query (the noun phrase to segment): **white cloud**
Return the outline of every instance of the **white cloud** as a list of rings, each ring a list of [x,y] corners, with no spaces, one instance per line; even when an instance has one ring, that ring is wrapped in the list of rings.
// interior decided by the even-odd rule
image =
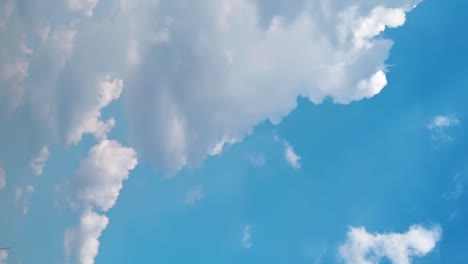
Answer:
[[[108,219],[105,215],[101,215],[95,211],[99,210],[105,213],[115,205],[124,181],[128,178],[130,171],[134,169],[137,164],[136,152],[131,148],[124,147],[115,141],[104,139],[89,150],[88,158],[83,159],[77,172],[68,185],[69,192],[73,193],[71,199],[74,209],[81,209],[80,221],[79,225],[68,229],[65,233],[65,244],[67,255],[76,258],[77,262],[83,264],[92,264],[98,253],[99,245],[98,239],[108,223]]]
[[[0,167],[0,189],[1,189],[5,188],[7,183],[6,178],[6,173],[4,169]]]
[[[452,140],[451,135],[450,137],[448,129],[452,127],[457,126],[460,124],[460,120],[454,115],[437,115],[432,119],[428,125],[428,128],[430,133],[433,140],[439,140],[448,141]]]
[[[114,124],[114,120],[102,121],[100,111],[112,101],[119,98],[124,79],[126,86],[124,112],[128,119],[131,142],[142,158],[153,162],[156,166],[172,171],[201,161],[209,154],[219,154],[226,143],[241,139],[258,124],[268,119],[276,123],[295,108],[297,96],[303,96],[317,104],[328,96],[338,103],[346,103],[374,96],[387,84],[384,64],[393,42],[380,36],[385,29],[404,25],[406,13],[413,9],[418,0],[319,0],[314,2],[298,1],[289,5],[263,0],[231,0],[187,2],[183,9],[177,2],[168,0],[156,1],[137,0],[131,1],[114,1],[101,6],[108,9],[98,20],[91,16],[98,0],[68,0],[59,4],[54,0],[44,0],[40,5],[33,1],[21,5],[21,12],[14,6],[5,9],[0,37],[8,41],[0,43],[0,70],[5,69],[1,83],[5,88],[0,91],[0,122],[11,124],[0,130],[0,162],[5,160],[10,150],[20,148],[14,152],[28,163],[42,146],[63,143],[76,144],[84,134],[92,134],[102,140]],[[69,18],[70,12],[79,12],[92,17]],[[30,120],[28,130],[20,120]],[[18,136],[12,140],[6,140],[11,133]],[[107,78],[115,75],[122,79]],[[35,14],[26,18],[23,14]],[[28,137],[28,145],[22,142]]]
[[[186,204],[191,205],[192,205],[198,202],[204,198],[205,194],[203,189],[202,186],[198,185],[189,189],[186,195],[185,200]]]
[[[105,212],[114,206],[121,190],[123,181],[127,179],[130,171],[134,169],[137,164],[136,152],[131,148],[124,147],[117,142],[112,140],[103,140],[89,150],[88,157],[82,160],[78,171],[70,183],[70,187],[75,191],[75,195],[74,200],[85,207],[91,206],[99,209]]]
[[[459,124],[461,122],[454,116],[450,116],[438,115],[433,118],[428,126],[429,129],[434,129],[444,127],[449,127],[454,126]]]
[[[291,165],[294,169],[298,169],[301,167],[300,162],[301,157],[295,153],[293,147],[287,142],[285,142],[285,156],[286,160],[290,166]]]
[[[213,148],[207,153],[212,156],[220,155],[226,147],[227,146],[234,144],[241,141],[238,139],[229,139],[223,138],[222,140],[215,144]]]
[[[94,260],[98,253],[100,243],[99,240],[103,230],[107,227],[109,221],[107,217],[96,213],[90,210],[85,210],[82,215],[78,226],[68,229],[65,234],[65,248],[68,255],[76,254],[78,259],[78,263],[83,264],[94,264]]]
[[[8,257],[8,250],[0,250],[0,264],[4,264],[8,263],[6,261]]]
[[[396,27],[404,24],[406,12],[411,10],[418,1],[337,1],[319,1],[301,4],[298,13],[291,17],[287,13],[287,8],[276,10],[263,28],[259,21],[264,19],[262,7],[257,1],[206,1],[188,2],[186,8],[191,12],[182,12],[167,0],[157,7],[139,2],[139,15],[143,18],[136,38],[144,38],[143,32],[152,25],[159,24],[169,32],[170,37],[167,43],[162,45],[151,45],[139,40],[140,63],[134,67],[136,74],[128,79],[127,101],[131,135],[136,148],[143,158],[148,159],[171,170],[176,170],[187,164],[197,163],[208,153],[220,153],[222,144],[227,139],[240,139],[260,122],[269,119],[276,124],[296,106],[296,97],[303,96],[318,104],[326,97],[332,97],[336,103],[346,103],[374,96],[387,84],[384,62],[392,45],[391,41],[377,36],[387,27]],[[168,16],[172,21],[170,27],[162,26]]]
[[[241,243],[244,248],[249,249],[252,247],[251,234],[252,226],[250,225],[245,225],[243,229],[243,235]]]
[[[34,175],[38,176],[42,174],[43,170],[44,167],[48,159],[49,155],[49,151],[48,146],[44,146],[40,151],[36,157],[31,160],[30,165],[31,168]]]
[[[29,199],[33,192],[35,191],[34,186],[30,185],[29,185],[24,188],[18,187],[17,187],[15,191],[15,201],[17,205],[21,208],[23,215],[27,215],[29,211]]]
[[[395,264],[410,264],[413,257],[423,257],[434,249],[437,243],[441,238],[442,232],[441,228],[437,226],[427,229],[418,225],[412,225],[406,233],[388,233],[384,234],[374,233],[376,234],[368,233],[363,227],[359,228],[351,228],[349,229],[347,242],[339,247],[339,254],[347,264],[378,264],[385,256]]]
[[[378,35],[385,30],[386,27],[395,28],[401,26],[405,23],[406,17],[404,9],[394,8],[389,9],[381,7],[377,7],[372,10],[369,16],[359,21],[356,21],[354,33],[354,37],[353,42],[358,47],[371,47],[373,43],[369,42],[374,36]],[[385,78],[385,75],[382,76]]]
[[[0,163],[10,160],[20,161],[25,165],[30,163],[31,157],[35,157],[42,147],[57,144],[76,144],[84,134],[92,134],[99,139],[103,139],[114,124],[114,119],[102,121],[100,111],[112,101],[118,98],[123,84],[122,80],[113,77],[125,67],[119,51],[123,50],[121,43],[125,42],[115,40],[113,36],[123,33],[110,28],[121,29],[118,25],[109,25],[102,27],[97,23],[81,24],[72,18],[68,19],[67,1],[57,3],[51,0],[41,1],[41,3],[30,1],[21,5],[21,11],[13,7],[8,22],[0,32],[0,38],[7,40],[0,44],[0,85],[5,88],[0,90],[0,122],[10,124],[0,129]],[[52,17],[62,17],[63,23],[53,23]],[[101,46],[95,43],[105,43]],[[17,135],[12,137],[7,135]]]
[[[96,86],[98,92],[95,103],[84,113],[81,113],[77,118],[76,122],[70,130],[67,141],[69,143],[75,144],[79,142],[83,134],[93,134],[98,139],[105,139],[108,133],[113,127],[116,121],[112,118],[105,122],[101,121],[101,109],[105,107],[115,100],[119,98],[123,88],[123,80],[118,79],[108,76],[99,81],[97,87]]]

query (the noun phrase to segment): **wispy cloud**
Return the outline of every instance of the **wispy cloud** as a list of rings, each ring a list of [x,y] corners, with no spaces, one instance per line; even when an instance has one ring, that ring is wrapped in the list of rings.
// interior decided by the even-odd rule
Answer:
[[[24,188],[18,187],[15,191],[15,198],[16,204],[22,208],[22,211],[24,215],[27,215],[29,211],[29,198],[35,190],[34,187],[35,186],[29,185]]]
[[[205,195],[204,191],[202,186],[198,185],[196,185],[189,189],[187,192],[185,200],[186,204],[191,205],[193,205],[203,199]]]
[[[464,189],[464,185],[461,178],[460,179],[460,174],[456,174],[452,179],[452,181],[453,189],[450,191],[444,194],[443,193],[443,198],[447,200],[456,200],[460,198],[463,193]]]
[[[49,151],[48,146],[44,146],[40,151],[36,157],[32,159],[30,163],[30,167],[34,175],[38,176],[42,174],[43,170],[44,167],[48,159],[49,155]]]
[[[252,226],[250,225],[245,225],[243,231],[243,235],[242,240],[241,242],[244,248],[248,249],[252,248],[251,234]]]
[[[285,147],[285,156],[286,160],[290,166],[291,165],[294,169],[299,169],[301,166],[300,161],[301,157],[297,154],[295,152],[292,146],[287,142],[284,143]]]
[[[452,127],[460,125],[460,120],[454,115],[438,115],[431,119],[431,120],[427,126],[433,140],[439,140],[448,141],[452,140],[452,138],[449,134],[449,133],[448,129]]]
[[[264,155],[258,154],[251,154],[248,159],[253,166],[257,168],[260,168],[264,166],[266,162],[266,157],[265,159]]]

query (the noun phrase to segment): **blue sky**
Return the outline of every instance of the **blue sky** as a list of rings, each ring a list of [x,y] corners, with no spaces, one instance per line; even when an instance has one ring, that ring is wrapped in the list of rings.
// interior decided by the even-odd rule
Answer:
[[[466,128],[468,113],[465,103],[468,93],[466,37],[461,33],[468,4],[453,0],[299,1],[168,1],[52,0],[27,2],[11,0],[0,2],[0,118],[0,234],[0,246],[14,247],[9,251],[0,251],[0,263],[9,263],[241,263],[332,263],[357,264],[464,263],[468,260],[467,198],[468,164]]]

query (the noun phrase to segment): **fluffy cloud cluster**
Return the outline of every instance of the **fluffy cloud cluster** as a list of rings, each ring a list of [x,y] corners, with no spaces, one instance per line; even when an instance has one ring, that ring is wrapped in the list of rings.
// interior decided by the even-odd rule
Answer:
[[[294,108],[298,96],[306,97],[318,104],[326,97],[331,97],[335,102],[344,103],[374,96],[386,85],[385,64],[392,42],[377,36],[387,27],[399,27],[405,22],[405,13],[413,8],[417,1],[299,1],[293,1],[297,9],[293,12],[280,1],[212,1],[207,1],[187,2],[160,1],[154,8],[139,2],[131,5],[139,11],[142,5],[153,12],[139,12],[143,16],[150,14],[139,27],[140,32],[149,25],[160,25],[152,38],[135,34],[134,42],[139,43],[138,48],[131,52],[140,54],[135,73],[129,80],[127,104],[130,115],[130,130],[139,153],[144,157],[175,170],[185,165],[200,161],[208,151],[222,142],[241,138],[257,124],[266,119],[277,122]],[[280,7],[272,11],[267,8],[275,5]]]
[[[221,152],[224,145],[239,141],[260,122],[267,120],[277,123],[295,107],[297,97],[302,96],[317,104],[328,97],[340,104],[371,97],[379,93],[387,83],[385,62],[393,42],[380,36],[385,29],[398,27],[404,24],[407,14],[420,0],[319,0],[315,1],[295,0],[202,0],[198,1],[144,0],[38,0],[22,1],[7,0],[0,4],[0,123],[8,125],[0,127],[0,163],[8,172],[10,160],[15,160],[15,164],[29,164],[34,174],[40,175],[49,155],[48,147],[58,144],[77,145],[85,134],[92,134],[99,142],[91,151],[71,183],[74,203],[80,212],[80,223],[67,232],[67,243],[70,254],[77,257],[81,263],[91,263],[97,253],[98,239],[108,220],[100,211],[105,212],[115,204],[122,182],[136,165],[136,150],[141,158],[152,161],[156,167],[171,171],[202,161],[207,154]],[[123,111],[127,120],[132,149],[106,138],[115,123],[114,119],[104,120],[100,111],[122,95],[124,102]],[[298,156],[289,155],[298,164]]]
[[[73,193],[73,197],[70,198],[73,208],[81,212],[80,221],[78,225],[67,230],[65,234],[65,245],[68,255],[76,258],[77,262],[83,264],[94,264],[94,259],[98,253],[100,235],[107,225],[109,220],[105,215],[100,215],[99,211],[104,213],[114,206],[121,190],[123,181],[127,179],[130,171],[134,169],[137,164],[136,154],[133,149],[121,146],[118,142],[109,140],[103,140],[91,149],[88,157],[83,160],[78,171],[71,181],[68,186]]]
[[[424,256],[433,250],[440,239],[443,231],[438,226],[428,229],[418,225],[415,225],[410,227],[406,233],[399,233],[375,234],[369,233],[363,228],[351,228],[348,234],[348,238],[345,244],[340,247],[339,253],[346,263],[351,264],[377,264],[385,257],[389,259],[394,264],[411,264],[411,257],[420,257]]]
[[[0,129],[0,161],[5,160],[7,152],[15,146],[23,159],[30,160],[46,145],[61,143],[76,144],[86,132],[101,138],[113,125],[113,120],[104,121],[100,120],[100,109],[119,97],[122,83],[107,76],[119,75],[126,81],[125,104],[132,143],[143,158],[150,160],[158,167],[174,171],[185,165],[198,162],[221,143],[240,139],[258,123],[267,119],[277,123],[295,107],[297,96],[303,96],[318,104],[327,96],[339,104],[374,96],[386,85],[385,64],[392,42],[379,36],[386,29],[404,25],[406,13],[420,1],[416,0],[293,1],[233,0],[173,1],[124,0],[118,1],[102,0],[32,1],[22,4],[9,0],[0,5],[0,36],[6,40],[0,44],[0,98],[0,122],[10,124]],[[112,87],[113,92],[106,93],[100,88],[103,84]]]
[[[108,52],[120,42],[113,40],[110,28],[104,28],[97,22],[87,27],[82,19],[73,15],[77,7],[71,10],[65,1],[50,0],[46,1],[30,1],[23,3],[9,0],[0,3],[0,38],[4,40],[0,45],[0,122],[8,125],[0,128],[0,162],[8,169],[8,161],[13,160],[25,164],[29,163],[34,174],[40,174],[48,156],[48,146],[55,144],[77,144],[84,134],[92,134],[101,139],[114,124],[113,120],[102,121],[100,111],[112,101],[118,98],[124,81],[111,77],[118,72],[110,65],[123,65],[116,55],[116,51]],[[52,18],[63,16],[59,23],[54,22]],[[69,1],[83,4],[87,1]],[[96,42],[95,35],[103,38]],[[101,29],[109,33],[100,33]]]

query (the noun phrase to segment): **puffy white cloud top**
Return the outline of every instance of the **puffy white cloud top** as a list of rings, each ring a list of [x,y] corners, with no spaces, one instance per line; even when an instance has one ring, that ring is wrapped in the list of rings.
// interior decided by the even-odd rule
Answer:
[[[386,256],[393,264],[410,264],[413,257],[420,257],[424,256],[430,252],[435,248],[437,242],[441,239],[442,229],[438,226],[428,229],[419,225],[415,225],[410,227],[406,233],[399,233],[373,234],[368,232],[363,228],[351,228],[348,233],[348,240],[340,248],[340,254],[347,264],[378,264]]]
[[[102,121],[100,110],[118,97],[125,82],[123,94],[131,141],[141,157],[168,171],[174,171],[185,165],[198,162],[224,142],[238,141],[258,123],[267,119],[277,123],[294,108],[298,96],[305,97],[318,104],[328,96],[339,104],[376,96],[387,83],[384,64],[393,42],[380,36],[385,29],[404,25],[406,13],[414,8],[419,0],[352,0],[286,1],[244,0],[161,1],[139,0],[128,1],[92,0],[32,0],[20,4],[11,0],[0,4],[0,37],[5,40],[0,45],[0,116],[0,122],[10,124],[0,129],[0,160],[5,160],[8,151],[16,147],[15,156],[28,162],[45,146],[58,143],[73,144],[79,142],[83,134],[92,134],[101,139],[114,124],[114,120]],[[17,135],[12,139],[7,135]]]

